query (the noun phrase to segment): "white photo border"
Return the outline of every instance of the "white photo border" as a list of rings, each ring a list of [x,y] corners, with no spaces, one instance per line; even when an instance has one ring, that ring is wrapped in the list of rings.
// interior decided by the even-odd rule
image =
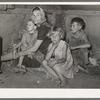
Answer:
[[[0,89],[0,98],[100,98],[100,89],[49,89],[45,88],[37,89],[35,88],[31,89],[23,88],[25,89],[21,88],[16,88],[18,89],[14,88],[13,89],[11,88],[4,88]],[[52,4],[59,5],[100,5],[100,2],[48,2],[50,3],[46,2],[0,2],[0,4],[20,4],[18,5],[22,4],[33,5],[31,4],[35,5],[37,4],[44,5],[54,5]]]

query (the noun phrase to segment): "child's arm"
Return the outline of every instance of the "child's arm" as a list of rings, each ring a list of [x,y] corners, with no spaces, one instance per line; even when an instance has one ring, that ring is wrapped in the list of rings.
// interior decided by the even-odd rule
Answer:
[[[46,54],[45,60],[49,60],[51,57],[54,51],[57,46],[57,44],[54,44],[51,49],[49,45],[48,49],[47,56]]]
[[[90,46],[90,44],[83,44],[85,45],[75,46],[76,47],[72,46],[69,48],[72,50],[84,48],[89,48]]]
[[[71,46],[70,48],[71,50],[83,48],[89,48],[91,46],[85,34],[82,36],[82,41],[83,39],[84,43],[83,45],[75,46]]]

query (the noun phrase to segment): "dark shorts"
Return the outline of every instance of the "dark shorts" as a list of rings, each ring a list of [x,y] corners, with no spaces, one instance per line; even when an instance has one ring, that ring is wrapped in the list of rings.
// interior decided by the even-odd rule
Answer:
[[[40,62],[37,61],[37,59],[33,58],[32,59],[27,56],[25,56],[23,60],[22,66],[23,65],[26,67],[35,68],[39,68],[40,66]]]

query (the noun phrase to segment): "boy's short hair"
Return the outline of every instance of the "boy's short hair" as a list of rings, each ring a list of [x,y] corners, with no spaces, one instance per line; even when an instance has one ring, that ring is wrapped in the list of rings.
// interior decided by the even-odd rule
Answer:
[[[46,21],[45,13],[43,9],[40,7],[36,6],[33,10],[32,8],[32,12],[36,11],[36,10],[40,11],[42,18],[43,21]]]
[[[63,39],[65,34],[64,33],[64,32],[61,27],[55,26],[53,26],[49,32],[47,36],[50,38],[52,34],[53,36],[53,32],[59,32],[61,39]]]
[[[83,19],[79,17],[76,17],[71,20],[71,24],[75,22],[79,23],[82,27],[83,31],[84,30],[86,26],[84,20]]]

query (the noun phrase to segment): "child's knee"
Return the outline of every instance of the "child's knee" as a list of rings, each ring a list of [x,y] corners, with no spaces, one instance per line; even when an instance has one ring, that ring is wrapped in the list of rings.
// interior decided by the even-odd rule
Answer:
[[[57,63],[53,68],[57,71],[60,71],[60,67]]]
[[[47,61],[45,59],[44,61],[43,59],[42,64],[45,68],[45,65],[47,65]]]

